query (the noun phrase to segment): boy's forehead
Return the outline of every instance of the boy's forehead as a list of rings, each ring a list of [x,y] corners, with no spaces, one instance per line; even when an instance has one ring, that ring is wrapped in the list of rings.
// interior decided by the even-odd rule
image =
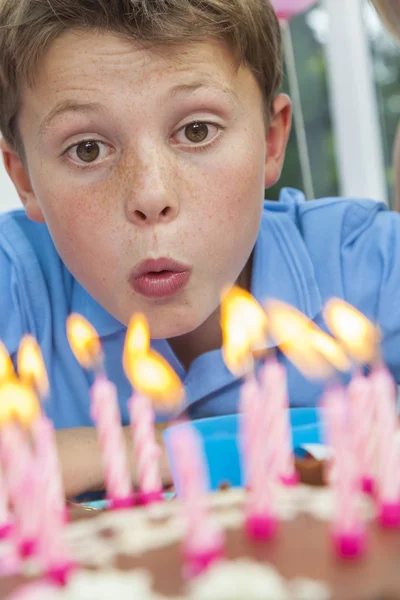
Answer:
[[[87,101],[104,91],[119,96],[130,93],[132,101],[149,91],[150,87],[154,93],[173,99],[181,94],[192,93],[202,88],[223,94],[233,102],[240,102],[241,91],[248,87],[249,79],[253,77],[249,70],[243,66],[238,67],[233,55],[223,43],[213,40],[182,45],[147,47],[108,33],[90,32],[82,33],[67,32],[53,42],[43,59],[33,86],[24,90],[22,108],[32,106],[41,114],[41,131],[48,125],[50,117],[74,103],[77,97]]]

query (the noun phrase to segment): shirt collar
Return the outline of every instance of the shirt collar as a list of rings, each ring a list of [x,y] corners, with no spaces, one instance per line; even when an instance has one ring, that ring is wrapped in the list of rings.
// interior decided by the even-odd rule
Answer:
[[[72,292],[71,312],[75,312],[80,314],[90,322],[96,330],[100,338],[103,338],[116,333],[126,330],[126,326],[119,321],[114,317],[95,300],[81,285],[78,281],[74,280]]]

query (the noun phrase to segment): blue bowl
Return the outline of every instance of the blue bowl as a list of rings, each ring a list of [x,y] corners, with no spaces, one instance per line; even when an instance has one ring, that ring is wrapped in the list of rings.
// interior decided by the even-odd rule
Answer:
[[[201,435],[203,442],[205,456],[208,464],[210,489],[216,490],[223,481],[235,487],[243,485],[240,454],[238,444],[238,430],[240,416],[235,414],[192,421],[191,423]],[[305,444],[311,444],[322,443],[322,436],[321,425],[319,420],[318,409],[312,408],[289,409],[292,429],[292,444],[295,451]],[[164,438],[175,486],[179,494],[179,484],[175,475],[174,462],[170,444],[171,437],[176,429],[188,426],[185,422],[165,429]]]

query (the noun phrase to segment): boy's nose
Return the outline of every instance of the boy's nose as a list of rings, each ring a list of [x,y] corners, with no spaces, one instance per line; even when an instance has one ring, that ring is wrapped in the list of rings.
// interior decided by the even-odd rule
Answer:
[[[153,156],[154,160],[148,162],[146,166],[142,166],[140,176],[134,179],[132,183],[133,188],[126,203],[126,214],[128,219],[133,223],[139,226],[146,226],[170,222],[176,217],[179,211],[179,203],[174,189],[169,184],[171,181],[171,174],[166,164],[161,164],[159,160]]]

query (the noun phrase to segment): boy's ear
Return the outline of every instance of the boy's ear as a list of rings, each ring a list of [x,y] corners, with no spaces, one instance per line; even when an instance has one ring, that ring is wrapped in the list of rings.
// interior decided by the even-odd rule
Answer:
[[[292,107],[290,98],[285,94],[279,94],[276,98],[273,105],[273,113],[270,122],[266,140],[267,144],[265,178],[265,189],[269,188],[279,180],[283,166],[287,144],[291,130],[292,116]]]
[[[41,210],[32,187],[29,175],[17,152],[10,148],[4,139],[0,138],[0,151],[2,152],[4,165],[7,172],[13,182],[27,215],[31,220],[39,222],[44,222],[44,217]]]

